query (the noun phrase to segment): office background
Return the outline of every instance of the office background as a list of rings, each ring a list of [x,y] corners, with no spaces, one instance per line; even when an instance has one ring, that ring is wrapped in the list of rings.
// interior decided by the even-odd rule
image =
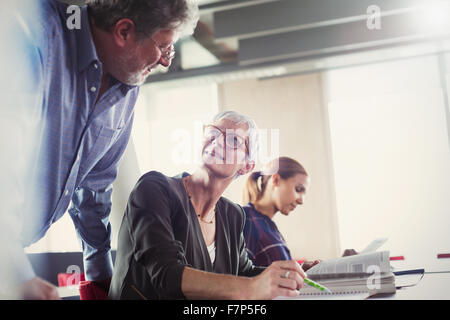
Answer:
[[[171,176],[184,171],[192,172],[195,168],[199,124],[207,121],[218,111],[233,110],[249,115],[267,135],[267,158],[277,154],[294,158],[303,164],[312,178],[306,201],[287,217],[277,214],[274,219],[296,259],[325,259],[339,256],[345,248],[363,249],[374,238],[389,237],[383,249],[389,249],[392,255],[403,255],[409,265],[433,268],[445,262],[436,260],[437,253],[450,252],[450,215],[448,201],[450,186],[450,110],[449,106],[450,74],[450,1],[403,1],[297,0],[259,1],[236,1],[200,1],[201,19],[194,36],[183,40],[177,45],[177,57],[169,71],[158,70],[142,88],[136,110],[133,133],[114,186],[111,220],[113,234],[112,249],[117,247],[117,235],[129,193],[140,176],[149,170],[157,170]],[[44,239],[26,249],[28,253],[76,251],[80,249],[70,217],[66,215],[50,229]],[[233,182],[224,196],[241,204],[242,189],[246,180],[245,176]]]

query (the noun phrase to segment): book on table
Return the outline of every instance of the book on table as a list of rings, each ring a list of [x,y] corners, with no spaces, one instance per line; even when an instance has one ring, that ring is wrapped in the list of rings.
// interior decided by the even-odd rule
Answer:
[[[308,278],[328,288],[332,293],[326,293],[306,284],[299,290],[299,295],[293,299],[313,298],[362,299],[381,293],[395,293],[396,289],[395,284],[395,277],[391,270],[389,258],[389,251],[382,251],[378,252],[372,252],[326,260],[321,262],[308,270],[307,275]],[[286,297],[278,297],[282,299]]]

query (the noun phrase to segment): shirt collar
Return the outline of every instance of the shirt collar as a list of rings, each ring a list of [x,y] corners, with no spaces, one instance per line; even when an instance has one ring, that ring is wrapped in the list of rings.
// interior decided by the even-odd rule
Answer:
[[[76,30],[77,49],[78,71],[81,72],[94,61],[99,61],[96,50],[91,31],[87,9],[86,5],[81,8],[81,28]]]

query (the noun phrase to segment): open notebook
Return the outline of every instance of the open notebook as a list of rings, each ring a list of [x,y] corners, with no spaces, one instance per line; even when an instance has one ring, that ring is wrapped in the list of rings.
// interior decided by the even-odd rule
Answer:
[[[306,284],[299,290],[299,296],[292,299],[330,298],[333,299],[363,299],[378,293],[395,293],[395,279],[394,275],[391,271],[389,259],[389,251],[384,251],[380,252],[373,252],[323,261],[307,271],[307,277],[315,281],[328,288],[332,294],[322,292]],[[276,299],[285,299],[285,297],[279,297]]]

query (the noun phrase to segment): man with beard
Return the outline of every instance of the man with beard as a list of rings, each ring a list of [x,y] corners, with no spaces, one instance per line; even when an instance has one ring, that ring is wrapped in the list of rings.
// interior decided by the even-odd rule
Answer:
[[[154,67],[161,65],[168,68],[174,55],[173,44],[182,36],[192,33],[198,19],[198,6],[192,0],[90,0],[80,9],[80,28],[68,28],[69,5],[53,0],[28,1],[30,6],[36,6],[36,11],[27,15],[18,9],[16,13],[17,53],[25,58],[19,63],[29,69],[21,78],[30,83],[21,96],[22,85],[12,89],[19,95],[16,101],[1,105],[2,123],[18,130],[9,131],[0,138],[1,147],[8,146],[8,153],[3,153],[1,175],[6,177],[9,195],[2,194],[2,202],[8,204],[0,215],[0,269],[3,273],[0,292],[22,299],[58,299],[57,288],[36,276],[22,248],[40,240],[51,225],[64,215],[70,205],[69,212],[82,245],[86,280],[93,281],[107,290],[112,273],[112,261],[110,249],[111,230],[109,220],[111,205],[112,184],[117,175],[118,164],[128,143],[133,121],[133,111],[139,90]],[[9,174],[16,171],[14,153],[22,157],[26,154],[25,161],[19,163],[24,170],[17,175]],[[3,74],[1,81],[3,86],[14,86]],[[13,199],[10,194],[17,194],[21,196]]]

